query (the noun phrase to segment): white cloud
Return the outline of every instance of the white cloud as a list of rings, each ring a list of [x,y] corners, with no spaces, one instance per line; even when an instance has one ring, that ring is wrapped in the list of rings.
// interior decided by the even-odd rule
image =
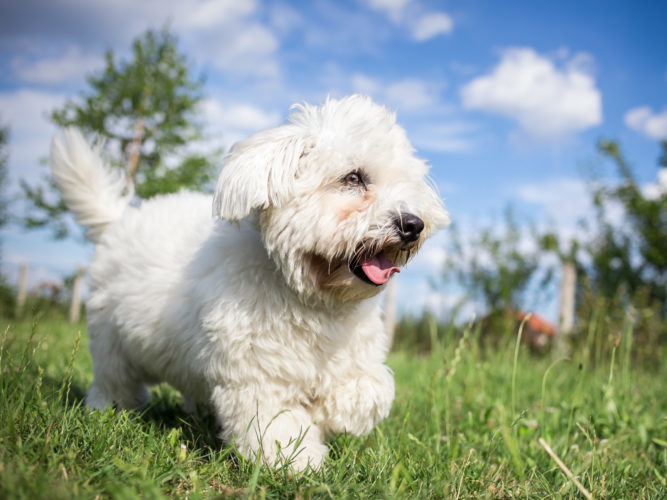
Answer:
[[[643,186],[642,187],[642,191],[645,197],[649,199],[654,200],[666,194],[667,194],[667,168],[665,167],[659,169],[657,176],[657,179],[655,183],[649,183]]]
[[[515,191],[517,199],[539,208],[540,211],[534,211],[533,215],[540,224],[547,224],[546,228],[557,231],[562,241],[567,242],[575,238],[581,241],[587,241],[590,237],[590,230],[585,227],[595,227],[595,214],[596,210],[592,200],[591,185],[584,180],[573,178],[551,178],[538,183],[525,183],[518,186]],[[623,228],[625,215],[624,207],[619,203],[609,199],[605,206],[604,221],[619,229]],[[586,223],[582,228],[581,222]]]
[[[175,31],[184,33],[184,39],[191,47],[191,52],[205,58],[218,68],[229,73],[256,76],[275,77],[281,72],[277,57],[279,41],[270,28],[259,22],[256,17],[259,13],[259,6],[257,1],[216,0],[192,1],[172,4]]]
[[[238,73],[256,76],[276,77],[281,70],[275,55],[279,44],[277,38],[265,27],[257,23],[253,23],[234,29],[230,26],[214,34],[207,42],[199,44],[200,48],[219,69],[233,73]]]
[[[410,2],[412,0],[368,0],[369,6],[375,10],[382,11],[394,22],[399,22],[405,8]]]
[[[517,186],[516,191],[517,198],[522,201],[543,207],[546,215],[560,225],[574,227],[581,216],[592,211],[593,207],[591,202],[590,189],[583,180],[575,178],[553,178],[544,180],[538,183],[524,183]]]
[[[547,229],[556,231],[559,237],[564,244],[575,239],[586,242],[590,237],[590,230],[585,227],[595,227],[595,207],[592,201],[591,185],[582,179],[574,178],[551,178],[540,182],[524,183],[516,187],[516,195],[517,199],[539,208],[531,212],[536,221]],[[603,220],[617,227],[622,227],[624,216],[624,210],[619,203],[607,202]]]
[[[450,34],[453,29],[454,23],[450,15],[440,11],[435,11],[425,12],[421,4],[414,0],[368,0],[368,5],[373,9],[383,13],[394,23],[408,30],[413,39],[418,42],[426,41],[437,36]]]
[[[12,59],[11,64],[12,71],[18,79],[24,82],[42,84],[56,84],[78,80],[82,80],[85,75],[102,66],[103,57],[84,54],[80,48],[75,46],[71,46],[62,53],[55,57],[48,57],[39,59],[29,58],[24,55],[18,56]]]
[[[540,232],[554,232],[558,237],[562,250],[568,251],[572,242],[576,240],[581,242],[588,241],[591,234],[580,225],[583,220],[590,227],[593,223],[594,207],[592,201],[589,187],[583,180],[575,178],[552,178],[539,182],[525,183],[518,186],[515,191],[516,199],[531,205],[530,212],[533,220],[538,226]],[[553,256],[542,254],[540,259],[542,267],[552,263]],[[616,207],[610,207],[614,213],[607,212],[607,216],[612,216],[616,219],[622,216],[616,212]],[[584,255],[580,254],[580,258],[585,259]],[[535,242],[531,237],[531,241],[534,246]]]
[[[381,84],[378,80],[363,74],[357,74],[352,76],[352,85],[355,91],[361,93],[369,95],[373,95],[382,90]]]
[[[395,103],[398,109],[411,110],[427,108],[436,104],[438,99],[436,86],[425,81],[414,78],[408,78],[393,83],[388,86],[385,91],[388,102]]]
[[[453,19],[448,15],[441,12],[432,12],[418,17],[411,25],[413,38],[417,41],[425,41],[439,35],[450,34],[453,28]]]
[[[24,229],[11,225],[3,229],[3,246],[2,271],[11,284],[17,284],[20,266],[24,263],[28,263],[28,285],[30,289],[39,283],[50,282],[60,283],[63,277],[71,274],[79,267],[85,266],[89,263],[93,253],[93,246],[89,244],[82,245],[80,239],[60,240],[54,240],[49,232],[44,230],[26,232]]]
[[[253,14],[257,9],[257,2],[248,0],[241,1],[233,0],[202,0],[204,1],[186,2],[181,2],[182,9],[181,16],[174,20],[176,25],[180,27],[196,29],[213,29],[217,28],[222,24],[228,23],[230,19],[236,19]]]
[[[55,126],[48,121],[47,117],[49,112],[63,104],[66,96],[54,93],[22,89],[20,90],[0,93],[0,121],[10,127],[9,160],[10,174],[16,181],[17,177],[32,181],[37,179],[41,170],[39,163],[40,158],[47,156],[51,137],[56,130]]]
[[[540,183],[528,183],[518,186],[516,191],[517,199],[531,204],[539,210],[533,210],[533,220],[538,222],[538,228],[554,232],[558,235],[562,250],[568,251],[570,242],[576,240],[581,243],[590,242],[597,232],[598,225],[596,209],[593,203],[591,189],[585,181],[576,179],[563,178],[559,179],[548,179]],[[627,213],[622,203],[613,199],[607,199],[601,221],[611,226],[616,234],[632,237],[632,231],[628,232]],[[656,182],[645,184],[641,188],[644,195],[651,200],[667,192],[667,167],[659,170]],[[586,265],[590,264],[590,255],[580,248],[577,256],[580,262]],[[541,265],[546,265],[553,257],[541,256]],[[603,180],[606,186],[618,186],[614,180]]]
[[[477,109],[506,116],[517,120],[522,129],[530,135],[544,139],[556,139],[600,124],[602,120],[601,94],[588,70],[590,57],[579,54],[572,57],[563,68],[557,68],[553,61],[538,54],[532,48],[513,48],[503,51],[501,60],[491,73],[474,79],[463,87],[461,93],[464,106],[469,109]]]
[[[446,229],[437,233],[432,237],[426,241],[420,251],[406,267],[411,271],[424,271],[433,276],[438,276],[442,271],[447,256],[446,249],[446,244],[449,237]]]
[[[416,127],[412,136],[412,140],[418,148],[436,152],[457,152],[468,151],[474,147],[475,141],[470,135],[475,131],[475,127],[465,122],[456,121],[449,123],[439,123]]]
[[[352,77],[352,86],[355,92],[367,94],[394,109],[411,112],[431,109],[439,103],[439,95],[444,84],[440,82],[428,81],[416,78],[407,78],[392,82],[384,82],[366,75],[358,74]]]
[[[627,126],[641,134],[656,140],[667,140],[667,108],[665,108],[659,113],[655,113],[647,105],[629,110],[625,115],[624,120]]]
[[[62,94],[24,89],[0,93],[0,113],[5,121],[10,125],[12,131],[11,136],[20,135],[36,136],[43,132],[46,128],[50,129],[47,119],[47,114],[56,107],[60,105],[65,98]]]
[[[463,63],[459,61],[453,61],[449,64],[449,68],[454,72],[458,74],[466,77],[471,75],[476,72],[476,65],[468,63]]]
[[[307,24],[304,18],[297,8],[284,4],[275,4],[270,7],[269,15],[270,17],[270,23],[277,33],[283,35],[288,33],[297,28],[304,28]]]
[[[15,2],[0,22],[0,30],[6,43],[22,47],[31,53],[30,61],[40,58],[45,60],[45,52],[51,57],[54,50],[63,50],[63,43],[78,46],[80,51],[92,50],[101,53],[104,48],[112,48],[122,53],[127,51],[128,41],[137,36],[147,29],[159,29],[166,24],[180,37],[187,52],[214,64],[218,68],[232,74],[271,77],[278,75],[280,68],[277,58],[278,40],[271,28],[262,22],[259,2],[252,0],[187,0],[179,1],[145,0],[141,2],[122,0],[87,2],[79,0],[53,0],[41,6],[40,16],[35,16],[31,2]],[[35,72],[38,68],[31,68],[24,53],[17,69],[23,69],[34,76],[39,75],[44,79],[44,71]],[[47,69],[53,66],[46,61]],[[45,48],[45,42],[53,45]]]
[[[275,126],[280,123],[282,116],[277,112],[268,112],[257,107],[246,103],[240,103],[226,104],[214,99],[206,99],[201,106],[211,132],[222,135],[223,140],[229,145],[255,132]]]
[[[416,147],[433,152],[459,152],[472,149],[475,142],[471,135],[475,132],[475,127],[467,122],[443,119],[443,116],[450,112],[449,107],[442,101],[441,96],[445,83],[441,81],[432,81],[415,78],[407,78],[392,82],[385,81],[362,74],[357,74],[352,77],[351,82],[353,91],[368,95],[398,112],[400,122],[406,125],[411,140]]]

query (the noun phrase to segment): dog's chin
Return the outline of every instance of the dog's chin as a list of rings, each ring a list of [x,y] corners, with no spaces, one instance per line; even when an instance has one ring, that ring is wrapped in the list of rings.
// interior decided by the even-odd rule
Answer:
[[[347,260],[339,259],[331,261],[319,255],[311,254],[305,260],[308,266],[310,275],[318,294],[323,294],[340,301],[361,300],[375,296],[383,290],[383,286],[388,283],[393,275],[400,272],[400,266],[405,265],[412,251],[395,247],[387,247],[373,254],[358,255],[356,259]]]
[[[373,286],[379,287],[387,283],[393,274],[400,273],[400,269],[398,265],[397,260],[401,257],[401,253],[399,249],[389,247],[378,252],[366,254],[362,253],[349,264],[349,268],[352,273],[363,282]]]
[[[308,294],[312,293],[326,300],[332,300],[336,302],[347,303],[367,299],[376,295],[382,290],[382,286],[374,284],[364,274],[357,275],[347,261],[342,260],[328,261],[323,257],[311,254],[305,260],[313,287]]]

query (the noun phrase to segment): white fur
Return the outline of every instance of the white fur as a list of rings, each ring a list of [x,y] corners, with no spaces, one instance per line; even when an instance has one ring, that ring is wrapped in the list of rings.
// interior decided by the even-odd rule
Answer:
[[[123,177],[105,168],[99,154],[90,148],[83,137],[76,130],[70,129],[64,133],[64,142],[53,140],[51,147],[51,164],[58,167],[52,169],[55,179],[60,187],[65,201],[81,225],[88,227],[88,235],[92,240],[97,240],[107,225],[120,218],[127,204],[133,195],[133,191]]]
[[[94,378],[86,403],[95,409],[114,404],[128,409],[148,402],[147,384],[166,381],[181,391],[191,408],[194,403],[210,405],[222,428],[221,438],[235,442],[242,453],[250,458],[259,454],[269,464],[290,458],[293,469],[319,468],[328,453],[323,441],[338,433],[367,434],[388,415],[394,395],[393,375],[384,363],[389,345],[376,295],[384,287],[369,285],[352,274],[347,263],[361,252],[384,249],[399,266],[404,264],[427,237],[449,222],[443,203],[426,181],[427,165],[417,157],[393,115],[363,96],[352,96],[339,100],[329,99],[321,106],[297,105],[286,124],[250,137],[232,148],[220,175],[213,204],[215,218],[210,216],[211,198],[191,192],[153,198],[136,207],[128,206],[118,179],[112,176],[75,130],[66,131],[64,142],[54,140],[51,166],[67,201],[80,222],[91,226],[99,242],[90,268],[91,290],[87,309]],[[395,217],[407,212],[419,216],[426,225],[418,241],[407,246],[396,235]],[[366,188],[352,188],[342,180],[352,171],[363,171]]]

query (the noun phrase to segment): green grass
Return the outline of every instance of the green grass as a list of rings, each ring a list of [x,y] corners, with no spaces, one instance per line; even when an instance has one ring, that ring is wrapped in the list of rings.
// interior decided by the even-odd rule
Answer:
[[[60,319],[47,318],[33,322],[11,322],[0,346],[0,498],[130,498],[199,497],[338,498],[361,497],[518,498],[585,498],[538,442],[542,437],[594,498],[664,498],[667,491],[667,370],[665,364],[647,367],[635,362],[629,349],[631,332],[624,332],[617,348],[610,339],[607,350],[591,351],[584,342],[570,361],[534,357],[512,340],[495,352],[481,351],[473,334],[450,338],[427,355],[418,357],[402,352],[392,354],[389,361],[396,373],[397,391],[391,415],[367,438],[340,436],[330,443],[330,457],[322,471],[291,477],[285,469],[273,471],[242,460],[232,448],[217,441],[212,418],[200,419],[184,414],[180,394],[165,386],[154,387],[151,407],[142,414],[134,412],[88,412],[81,403],[92,376],[84,325],[70,326]]]

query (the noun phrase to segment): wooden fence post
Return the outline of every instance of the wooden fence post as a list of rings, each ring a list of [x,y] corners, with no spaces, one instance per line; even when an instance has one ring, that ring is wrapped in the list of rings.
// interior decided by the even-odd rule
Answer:
[[[85,270],[83,267],[79,267],[73,283],[72,294],[69,313],[69,319],[70,323],[75,323],[79,321],[81,309],[81,297],[83,277]]]
[[[385,293],[384,316],[384,327],[389,339],[390,348],[392,344],[395,326],[395,318],[396,312],[395,308],[397,284],[397,278],[395,275],[389,282]]]
[[[560,356],[567,355],[567,347],[564,339],[571,334],[574,325],[575,309],[576,279],[577,280],[575,263],[570,261],[565,261],[562,265],[562,273],[559,294],[559,326],[556,338],[556,355]]]
[[[18,285],[15,314],[17,318],[22,316],[25,305],[27,294],[27,284],[28,264],[24,262],[21,264],[19,276]]]

